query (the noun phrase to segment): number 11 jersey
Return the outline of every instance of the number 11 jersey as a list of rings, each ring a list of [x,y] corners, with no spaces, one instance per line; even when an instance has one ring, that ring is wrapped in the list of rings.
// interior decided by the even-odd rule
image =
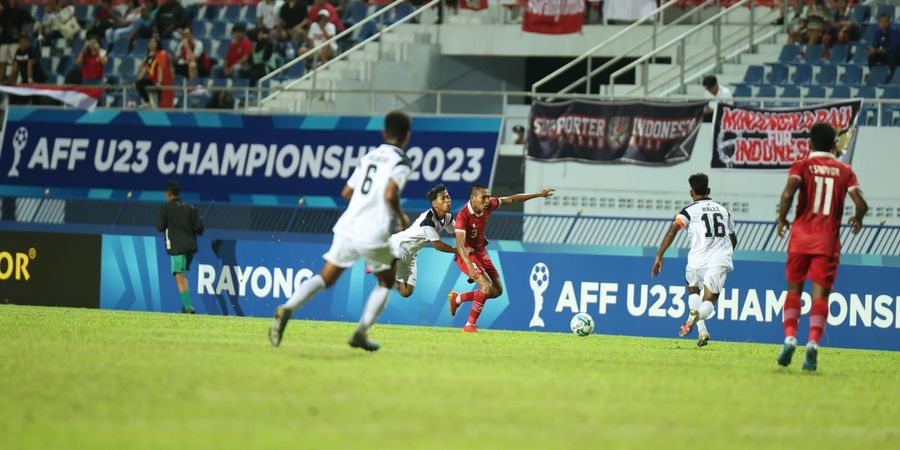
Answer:
[[[676,215],[675,223],[683,228],[687,228],[691,245],[686,268],[690,270],[724,267],[729,271],[733,269],[733,249],[730,238],[735,228],[733,220],[729,212],[722,206],[708,198],[704,198],[684,208]]]
[[[791,229],[788,253],[794,253],[833,256],[839,255],[841,246],[839,236],[846,196],[848,191],[858,188],[857,178],[850,166],[837,159],[831,152],[811,152],[808,158],[795,162],[791,167],[788,177],[795,177],[801,180],[794,221]]]

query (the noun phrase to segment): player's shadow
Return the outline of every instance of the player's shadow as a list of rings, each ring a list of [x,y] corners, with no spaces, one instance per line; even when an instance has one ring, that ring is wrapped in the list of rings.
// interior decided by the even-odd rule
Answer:
[[[237,267],[236,250],[236,242],[232,240],[214,240],[212,243],[212,250],[221,263],[222,270],[231,270],[230,267]],[[233,295],[229,295],[225,292],[220,292],[215,295],[218,303],[223,315],[228,315],[229,311],[227,306],[229,302],[236,316],[244,316],[244,313],[240,305],[238,297]]]

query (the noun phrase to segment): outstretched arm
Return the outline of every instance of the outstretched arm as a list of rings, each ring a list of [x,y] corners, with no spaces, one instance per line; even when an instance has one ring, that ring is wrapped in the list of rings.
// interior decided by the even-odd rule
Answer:
[[[409,220],[402,208],[400,202],[400,190],[399,186],[394,179],[390,179],[385,193],[385,200],[389,205],[396,219],[398,229],[402,231],[408,227]]]
[[[729,235],[733,250],[734,249],[735,249],[737,245],[738,241],[736,233],[733,232]]]
[[[439,240],[430,242],[433,248],[441,252],[450,253],[455,253],[457,252],[455,248],[446,244]]]
[[[677,222],[672,224],[663,239],[657,252],[651,273],[652,277],[656,277],[662,270],[662,259],[664,254],[671,245],[681,227]]]
[[[545,188],[540,191],[536,193],[522,194],[518,194],[510,196],[500,198],[501,205],[505,204],[509,204],[523,202],[536,198],[542,197],[546,198],[552,196],[556,189],[549,188]]]
[[[786,229],[790,228],[790,224],[787,220],[787,214],[793,202],[794,197],[802,182],[801,178],[797,176],[790,176],[781,196],[777,221],[776,231],[779,237],[784,237],[785,231]]]
[[[868,210],[868,205],[865,199],[864,199],[862,191],[858,187],[854,187],[849,190],[849,194],[854,203],[856,208],[856,212],[853,218],[851,218],[849,222],[852,227],[852,232],[854,235],[859,233],[861,229],[864,217]]]

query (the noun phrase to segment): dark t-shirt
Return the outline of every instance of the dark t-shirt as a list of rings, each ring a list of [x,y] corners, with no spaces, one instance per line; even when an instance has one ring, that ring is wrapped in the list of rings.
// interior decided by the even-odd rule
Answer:
[[[307,11],[309,6],[306,1],[299,0],[294,3],[292,7],[286,2],[283,5],[279,13],[279,18],[285,22],[287,28],[292,28],[301,23],[307,16]]]
[[[27,25],[34,23],[34,20],[28,11],[21,7],[9,8],[4,1],[4,9],[0,16],[0,27],[3,27],[0,31],[0,44],[14,44],[18,42],[18,37]]]
[[[15,52],[15,60],[18,67],[18,73],[22,83],[28,83],[28,61],[33,59],[32,76],[34,83],[42,83],[46,82],[46,75],[40,63],[40,54],[36,47],[31,47],[27,50],[20,48]]]

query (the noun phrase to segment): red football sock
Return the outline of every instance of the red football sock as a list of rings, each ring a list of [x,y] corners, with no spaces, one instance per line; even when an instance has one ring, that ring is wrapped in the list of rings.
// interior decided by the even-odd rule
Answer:
[[[827,321],[827,316],[829,311],[827,298],[816,298],[813,301],[810,313],[810,322],[809,341],[819,343],[824,331]]]
[[[474,297],[473,303],[468,320],[467,324],[475,325],[480,315],[487,297],[479,291],[473,291]]]
[[[478,291],[469,291],[471,292],[466,292],[461,294],[457,297],[460,303],[465,302],[471,301],[475,300],[475,296]]]
[[[784,307],[783,317],[784,321],[784,327],[785,337],[792,337],[796,338],[798,324],[801,308],[801,297],[799,294],[792,292],[788,292]]]

